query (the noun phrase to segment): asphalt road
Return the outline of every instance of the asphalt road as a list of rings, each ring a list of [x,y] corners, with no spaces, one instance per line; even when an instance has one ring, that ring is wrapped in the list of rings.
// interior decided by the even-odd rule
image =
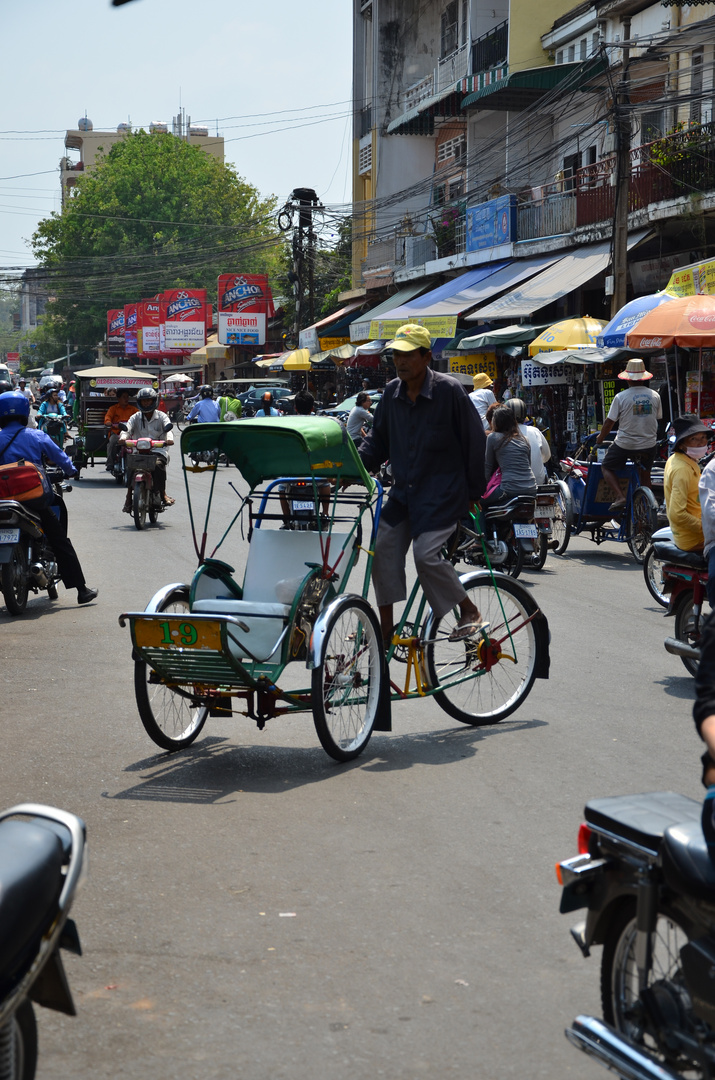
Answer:
[[[143,607],[160,585],[188,579],[195,565],[176,459],[168,487],[179,499],[154,528],[138,534],[120,510],[123,494],[103,472],[89,470],[68,498],[72,536],[99,600],[83,609],[61,588],[59,602],[33,598],[24,617],[13,619],[0,609],[3,739],[0,804],[41,800],[73,810],[88,822],[91,872],[74,908],[85,955],[65,959],[79,1014],[72,1020],[40,1009],[40,1078],[76,1080],[130,1077],[145,1080],[267,1080],[465,1078],[595,1078],[606,1074],[567,1044],[562,1029],[579,1012],[598,1011],[599,949],[585,962],[567,931],[578,916],[561,916],[553,863],[574,853],[584,801],[591,796],[669,788],[699,798],[699,744],[691,721],[692,679],[661,644],[669,629],[625,546],[573,540],[565,558],[549,556],[544,572],[523,575],[548,616],[552,634],[550,681],[538,681],[522,709],[499,726],[473,730],[450,719],[432,700],[394,707],[392,734],[375,735],[362,757],[346,767],[334,764],[320,748],[310,717],[276,720],[260,733],[249,719],[210,720],[192,749],[166,756],[144,735],[134,703],[128,630],[118,627],[119,612]],[[240,569],[246,548],[239,540],[228,553]]]

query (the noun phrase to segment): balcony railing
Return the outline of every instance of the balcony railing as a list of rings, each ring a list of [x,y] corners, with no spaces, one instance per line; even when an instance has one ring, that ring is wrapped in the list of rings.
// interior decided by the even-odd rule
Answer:
[[[439,60],[434,76],[435,92],[439,93],[453,85],[468,73],[469,47],[465,44],[443,59]]]
[[[403,109],[406,112],[414,108],[427,98],[434,94],[434,75],[431,74],[412,86],[405,92],[403,100]]]
[[[506,60],[508,55],[508,20],[505,21],[474,41],[472,47],[472,72],[477,73],[498,66]]]

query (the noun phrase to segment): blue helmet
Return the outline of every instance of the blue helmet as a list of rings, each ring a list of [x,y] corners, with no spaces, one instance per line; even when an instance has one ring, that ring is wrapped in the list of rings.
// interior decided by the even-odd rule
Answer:
[[[10,392],[0,394],[0,428],[13,420],[18,421],[26,427],[30,412],[30,404],[28,398],[24,395],[20,393]]]

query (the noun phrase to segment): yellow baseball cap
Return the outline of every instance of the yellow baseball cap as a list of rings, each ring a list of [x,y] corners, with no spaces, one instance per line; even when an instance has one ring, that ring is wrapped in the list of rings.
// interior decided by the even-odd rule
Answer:
[[[415,324],[408,323],[400,327],[396,333],[394,339],[386,344],[385,349],[390,349],[407,352],[420,348],[431,349],[431,337],[429,332],[425,327]]]

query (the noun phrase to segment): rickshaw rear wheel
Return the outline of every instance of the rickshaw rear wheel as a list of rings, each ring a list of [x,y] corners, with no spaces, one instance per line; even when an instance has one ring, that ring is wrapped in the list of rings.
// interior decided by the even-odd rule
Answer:
[[[628,545],[637,562],[643,564],[646,553],[651,544],[652,535],[657,529],[658,504],[651,490],[645,487],[638,487],[633,494],[631,512],[627,540]]]
[[[557,480],[558,490],[555,499],[555,514],[552,526],[552,537],[558,542],[554,550],[554,555],[563,555],[567,549],[570,538],[573,521],[573,502],[570,489],[565,481]]]
[[[199,736],[208,716],[208,707],[192,705],[190,700],[163,684],[149,682],[151,670],[144,661],[136,661],[134,677],[136,702],[142,723],[149,737],[162,749],[174,751],[187,747]],[[184,597],[174,595],[157,609],[161,612],[182,614],[189,611],[188,594]],[[191,692],[191,686],[182,686],[183,690]]]
[[[312,672],[312,686],[313,716],[318,737],[326,753],[337,761],[343,762],[356,758],[365,748],[370,738],[378,712],[386,669],[380,628],[375,613],[367,602],[359,597],[352,597],[330,616],[325,631],[321,660]]]
[[[530,594],[521,584],[504,575],[481,573],[463,581],[468,596],[476,605],[489,628],[484,634],[453,642],[448,640],[461,614],[457,607],[439,619],[429,619],[425,629],[426,644],[425,654],[428,676],[432,687],[441,687],[434,695],[435,700],[446,713],[461,722],[473,726],[484,726],[500,722],[517,709],[530,692],[536,675],[538,643],[533,623],[527,621],[538,608]]]

